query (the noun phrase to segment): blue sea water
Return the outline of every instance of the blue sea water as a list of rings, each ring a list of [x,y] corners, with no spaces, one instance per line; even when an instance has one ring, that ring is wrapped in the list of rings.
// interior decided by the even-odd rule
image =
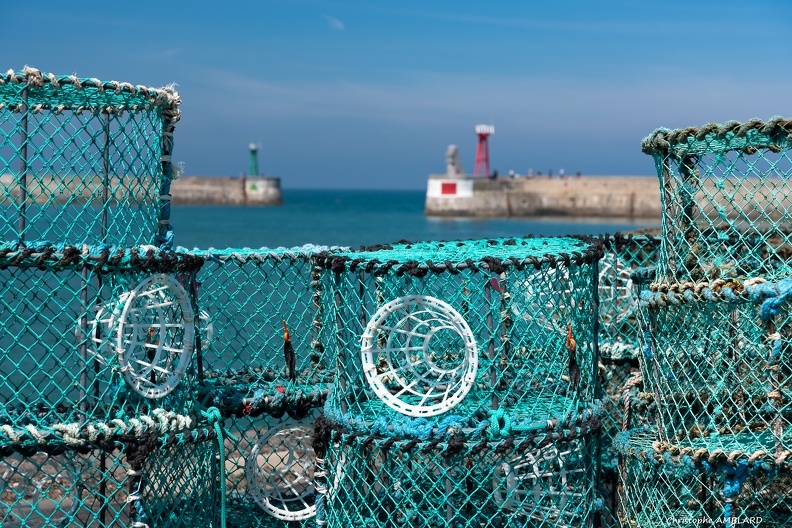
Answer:
[[[284,205],[275,207],[251,206],[173,206],[170,220],[175,229],[175,244],[189,248],[260,247],[292,247],[306,244],[355,246],[394,242],[398,240],[448,240],[520,236],[532,234],[538,236],[552,236],[574,234],[600,234],[659,226],[659,222],[622,220],[604,221],[597,219],[535,218],[476,219],[470,218],[428,218],[423,214],[425,195],[424,191],[349,190],[299,190],[283,189]]]

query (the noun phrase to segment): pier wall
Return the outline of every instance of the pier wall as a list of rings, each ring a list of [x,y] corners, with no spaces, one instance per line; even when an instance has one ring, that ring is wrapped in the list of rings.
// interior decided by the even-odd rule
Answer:
[[[283,202],[279,178],[257,177],[252,178],[228,177],[203,177],[190,176],[179,178],[171,183],[172,204],[211,205],[281,205]],[[42,175],[44,176],[29,176],[28,181],[29,188],[28,199],[41,204],[62,204],[75,202],[82,203],[102,200],[103,185],[107,184],[111,190],[109,200],[144,200],[143,189],[129,184],[125,185],[122,177],[112,176],[105,181],[102,175],[83,176],[77,177]],[[0,178],[0,185],[16,200],[20,193],[20,189],[13,174],[2,174]]]
[[[173,181],[171,186],[172,204],[178,205],[281,205],[283,201],[280,185],[280,178],[252,177],[243,178],[239,177],[206,177],[186,176]]]
[[[589,176],[560,179],[544,177],[526,178],[502,178],[493,180],[478,178],[449,178],[444,175],[431,175],[428,183],[425,210],[427,216],[510,217],[545,216],[620,217],[660,219],[661,213],[659,182],[656,176]]]

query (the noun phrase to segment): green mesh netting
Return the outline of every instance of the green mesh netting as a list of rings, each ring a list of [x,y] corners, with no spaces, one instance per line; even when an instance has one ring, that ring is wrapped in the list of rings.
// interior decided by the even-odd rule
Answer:
[[[160,245],[170,243],[169,220],[172,141],[173,128],[179,117],[180,96],[171,88],[153,89],[129,84],[65,76],[43,75],[37,70],[26,67],[20,74],[12,71],[0,76],[0,210],[4,221],[0,226],[0,240],[12,241],[51,240],[82,244],[112,243],[127,246],[144,243]]]
[[[790,155],[792,121],[775,118],[768,121],[752,120],[744,123],[730,122],[723,125],[709,124],[699,129],[694,127],[678,130],[659,129],[643,141],[642,150],[654,158],[661,187],[664,251],[658,267],[659,279],[670,283],[691,280],[711,280],[741,276],[775,278],[789,275],[790,241],[792,234],[788,197],[791,187],[788,180],[792,175],[792,159]]]
[[[335,302],[324,311],[324,327],[335,327],[335,341],[331,345],[337,354],[338,374],[326,410],[327,416],[354,429],[389,427],[394,434],[422,435],[414,419],[426,420],[442,430],[449,428],[480,429],[492,421],[491,435],[502,436],[543,427],[548,419],[562,420],[593,402],[596,382],[595,359],[597,259],[602,255],[599,246],[583,240],[564,238],[556,239],[515,239],[395,245],[372,251],[337,253],[325,259],[324,290],[333,294]]]
[[[791,280],[775,283],[754,279],[746,282],[702,283],[669,291],[655,286],[656,291],[644,293],[646,328],[646,345],[644,363],[644,381],[658,403],[661,437],[673,440],[707,438],[710,443],[731,442],[735,435],[751,450],[766,449],[769,453],[790,447],[789,428],[792,409],[785,395],[789,391],[791,367],[787,353],[792,325],[786,298],[790,294]]]
[[[639,345],[638,341],[639,327],[638,321],[640,285],[634,282],[631,275],[637,269],[656,265],[661,242],[660,238],[646,235],[626,236],[617,235],[603,239],[605,253],[599,263],[599,274],[598,287],[600,322],[599,331],[600,359],[606,363],[638,358]]]
[[[218,525],[218,443],[212,429],[184,429],[171,436],[160,433],[156,426],[144,431],[139,426],[130,421],[126,426],[129,432],[62,446],[42,443],[19,450],[7,450],[4,445],[0,449],[0,527],[127,526],[188,527]]]
[[[324,292],[317,260],[330,248],[314,246],[289,249],[251,249],[196,250],[196,254],[207,260],[196,278],[195,289],[199,309],[196,346],[201,362],[197,367],[196,399],[200,406],[218,408],[226,418],[224,425],[230,436],[225,439],[227,527],[281,527],[313,524],[315,514],[314,457],[310,437],[313,430],[313,418],[324,403],[333,378],[333,371],[325,343],[332,343],[336,327],[324,327],[322,321],[324,306],[335,299]],[[288,352],[285,344],[284,323],[289,334]]]
[[[326,505],[323,515],[327,527],[365,526],[370,527],[413,526],[440,527],[499,527],[536,526],[578,527],[592,525],[600,504],[594,497],[595,488],[594,443],[585,437],[556,439],[551,442],[539,442],[535,440],[470,443],[423,442],[412,439],[383,439],[361,438],[353,434],[332,433],[323,467],[322,488]]]
[[[787,526],[792,512],[792,475],[783,459],[772,456],[765,452],[743,452],[738,444],[736,450],[682,447],[653,440],[657,434],[640,428],[625,434],[618,439],[624,457],[620,469],[623,489],[621,495],[621,520],[624,526],[647,527],[690,525],[749,526],[763,526],[778,527]]]
[[[316,459],[312,445],[313,422],[318,409],[301,420],[275,418],[267,416],[237,418],[226,421],[226,428],[231,434],[226,440],[227,496],[227,527],[264,527],[315,526],[317,492],[315,483]]]
[[[0,314],[5,336],[0,343],[0,424],[14,428],[34,427],[42,432],[58,427],[83,427],[94,421],[107,422],[117,417],[135,417],[159,409],[185,414],[191,405],[191,380],[195,375],[193,362],[194,300],[184,286],[189,284],[200,261],[195,257],[167,252],[151,252],[151,259],[127,254],[129,262],[118,266],[112,274],[99,260],[101,256],[82,255],[74,247],[50,247],[38,253],[0,249],[0,279],[3,285]],[[19,258],[28,253],[28,259]]]
[[[316,264],[316,258],[326,247],[305,247],[288,250],[255,250],[237,249],[201,251],[197,254],[208,259],[197,280],[198,303],[201,308],[199,324],[202,328],[200,346],[204,363],[201,374],[200,399],[206,406],[215,406],[228,415],[255,416],[264,413],[280,416],[286,413],[300,419],[310,409],[323,405],[332,377],[331,363],[326,352],[336,328],[324,326],[322,320],[323,307],[333,302],[331,294],[326,292],[320,279],[322,271]],[[285,350],[284,325],[288,331],[291,356]]]
[[[604,526],[618,527],[617,511],[618,507],[618,453],[615,442],[616,436],[627,426],[636,426],[632,419],[634,409],[640,409],[636,416],[643,417],[647,413],[640,404],[644,401],[637,393],[641,388],[638,358],[640,353],[639,336],[639,296],[641,285],[632,280],[631,275],[636,269],[654,265],[659,252],[660,239],[645,235],[617,235],[603,239],[604,255],[599,264],[599,276],[598,287],[600,320],[599,333],[599,350],[600,354],[599,375],[603,398],[604,413],[602,419],[600,458],[600,494],[605,504],[600,514],[600,523]]]

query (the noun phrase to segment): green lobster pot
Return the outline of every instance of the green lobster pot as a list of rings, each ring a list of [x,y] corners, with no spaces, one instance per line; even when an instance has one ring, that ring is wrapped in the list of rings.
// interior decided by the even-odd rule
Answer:
[[[225,415],[239,417],[266,414],[278,417],[288,414],[297,419],[323,405],[332,380],[334,369],[328,352],[336,330],[324,324],[322,314],[334,301],[332,293],[325,291],[321,276],[325,271],[317,266],[316,255],[325,255],[328,248],[315,246],[289,249],[235,249],[196,251],[206,262],[198,278],[197,292],[199,305],[200,347],[205,362],[198,396],[203,405],[218,407]],[[289,342],[287,351],[284,328],[288,330]]]
[[[659,129],[642,141],[643,152],[653,156],[660,181],[663,213],[663,252],[658,268],[658,280],[669,283],[760,276],[771,279],[790,275],[790,241],[792,226],[788,209],[791,191],[792,160],[790,156],[792,121],[776,117],[764,122],[756,119],[741,123],[731,121],[722,125],[714,124],[677,130]]]
[[[653,285],[652,290],[643,292],[645,339],[644,360],[642,366],[646,391],[652,394],[657,404],[661,439],[693,445],[703,442],[708,445],[729,444],[736,441],[745,442],[746,448],[771,452],[782,451],[792,446],[790,431],[792,408],[787,398],[792,370],[787,353],[792,332],[792,318],[787,300],[792,282],[788,279],[775,283],[759,279],[748,281],[716,281],[709,283],[689,284],[674,288]]]
[[[112,420],[121,417],[151,416],[156,410],[188,414],[192,406],[192,384],[196,374],[194,352],[195,316],[194,296],[190,292],[190,284],[203,260],[191,255],[142,248],[124,249],[106,248],[99,253],[84,253],[72,246],[48,246],[15,248],[4,245],[0,251],[0,279],[3,283],[1,320],[4,333],[0,348],[0,425],[10,428],[5,435],[12,443],[44,435],[40,442],[63,441],[63,435],[95,434],[92,427],[113,429]]]
[[[22,72],[0,75],[0,213],[5,221],[0,224],[0,241],[49,240],[82,244],[110,243],[125,246],[144,244],[162,245],[171,243],[170,215],[170,184],[174,174],[171,161],[174,127],[179,118],[180,95],[170,88],[156,89],[111,81],[44,74],[28,66]]]
[[[317,266],[316,255],[325,255],[330,247],[304,246],[299,248],[194,250],[205,262],[197,278],[197,298],[200,308],[196,348],[200,348],[203,364],[196,390],[199,405],[216,408],[225,416],[224,427],[230,433],[225,442],[227,527],[263,527],[313,526],[316,514],[315,457],[311,440],[314,419],[323,405],[332,382],[334,369],[329,352],[336,328],[324,326],[322,316],[325,305],[334,303],[334,296],[323,289],[322,274],[327,271]],[[289,333],[289,347],[285,343],[284,324]]]
[[[792,487],[792,474],[783,460],[766,451],[749,451],[746,446],[736,443],[725,449],[683,447],[655,440],[656,432],[638,429],[620,435],[619,446],[622,453],[621,474],[622,493],[619,515],[622,525],[640,528],[669,527],[685,525],[760,526],[780,527],[788,525],[792,499],[789,492]]]
[[[193,527],[219,527],[219,470],[218,459],[219,445],[215,429],[195,427],[193,420],[173,413],[159,412],[152,417],[115,419],[110,428],[98,428],[90,435],[68,435],[68,441],[55,441],[51,434],[43,443],[40,438],[24,438],[12,443],[0,437],[0,480],[3,484],[0,506],[0,524],[4,527],[130,526]]]
[[[604,255],[599,264],[598,294],[599,298],[599,330],[600,384],[602,388],[604,412],[601,431],[600,494],[606,502],[600,516],[603,526],[619,526],[616,516],[618,501],[618,480],[617,465],[618,455],[614,441],[628,417],[623,408],[623,392],[626,386],[633,386],[640,376],[639,359],[641,349],[639,341],[640,291],[642,285],[633,280],[632,275],[636,269],[654,265],[659,254],[660,238],[646,235],[616,235],[603,239]]]
[[[327,417],[352,429],[368,431],[386,427],[391,434],[417,435],[416,427],[479,428],[492,419],[493,427],[505,435],[544,427],[549,419],[562,420],[591,404],[596,391],[597,263],[603,252],[598,241],[575,238],[527,238],[446,242],[406,243],[330,254],[319,264],[329,272],[324,273],[325,291],[333,291],[334,303],[325,308],[325,326],[335,327],[336,379],[325,409]]]
[[[529,526],[582,527],[592,525],[598,508],[594,500],[596,484],[594,467],[595,445],[590,436],[557,438],[552,443],[542,442],[536,437],[515,444],[507,441],[471,443],[429,442],[405,439],[376,439],[333,433],[330,439],[324,475],[324,483],[320,484],[327,505],[324,513],[317,517],[327,527],[363,526],[372,527],[408,526],[449,527],[486,526],[490,527]]]
[[[279,419],[270,416],[246,417],[229,420],[225,427],[232,434],[226,441],[226,513],[228,527],[291,528],[298,526],[315,526],[318,494],[315,478],[317,472],[315,455],[312,440],[314,419],[318,414],[318,409],[299,420],[286,417]]]

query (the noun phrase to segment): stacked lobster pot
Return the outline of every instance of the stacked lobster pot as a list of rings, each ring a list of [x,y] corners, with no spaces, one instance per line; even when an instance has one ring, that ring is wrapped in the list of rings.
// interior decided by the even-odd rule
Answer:
[[[636,410],[640,410],[635,416],[645,419],[648,414],[641,409],[647,402],[637,399],[636,395],[643,386],[639,365],[640,346],[639,341],[639,288],[632,278],[634,270],[654,265],[659,251],[660,238],[648,235],[616,235],[603,238],[604,255],[599,264],[598,292],[599,296],[599,373],[604,411],[602,419],[600,455],[600,493],[604,501],[600,525],[618,527],[618,451],[615,437],[629,425],[635,426],[636,422],[628,417]]]
[[[335,301],[332,292],[325,291],[321,276],[324,270],[317,265],[317,257],[324,257],[330,248],[313,246],[288,249],[249,249],[195,250],[205,260],[196,289],[200,307],[197,347],[202,350],[197,395],[201,407],[218,409],[224,420],[226,478],[225,482],[226,522],[227,527],[259,527],[314,526],[316,513],[315,456],[312,444],[313,421],[323,406],[333,378],[329,354],[336,330],[335,325],[328,327],[323,322],[323,311]]]
[[[154,89],[123,83],[45,74],[28,67],[0,77],[0,255],[0,526],[217,526],[217,491],[222,470],[215,459],[222,446],[217,413],[199,413],[192,390],[196,379],[194,344],[196,307],[193,283],[203,259],[170,250],[169,199],[174,124],[179,120],[179,95],[171,89]]]
[[[655,426],[634,428],[618,438],[622,456],[622,521],[631,526],[672,526],[680,523],[779,526],[787,526],[792,508],[792,471],[788,465],[792,446],[792,408],[789,397],[792,369],[789,346],[792,335],[792,312],[787,301],[792,289],[792,218],[789,213],[792,171],[792,122],[775,117],[767,122],[756,120],[670,131],[661,128],[643,141],[643,150],[654,157],[661,185],[663,224],[661,253],[653,281],[641,295],[643,398],[651,402],[656,418]]]
[[[318,526],[592,526],[602,502],[596,497],[597,440],[602,408],[597,395],[597,264],[602,255],[601,242],[571,237],[548,239],[531,238],[446,242],[404,243],[329,254],[317,263],[324,268],[323,292],[331,292],[335,302],[324,307],[323,326],[334,331],[333,347],[337,369],[323,417],[317,420],[313,447],[317,455]]]

